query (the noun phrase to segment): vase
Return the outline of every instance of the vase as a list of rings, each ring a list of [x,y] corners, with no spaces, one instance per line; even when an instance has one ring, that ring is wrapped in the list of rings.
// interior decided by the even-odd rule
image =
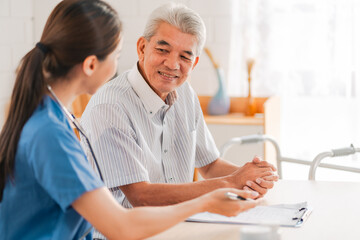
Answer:
[[[207,108],[208,114],[213,115],[224,115],[229,113],[230,105],[230,99],[228,95],[227,94],[224,84],[224,74],[222,69],[218,67],[216,70],[218,82],[218,89],[216,93],[211,99],[209,103]]]

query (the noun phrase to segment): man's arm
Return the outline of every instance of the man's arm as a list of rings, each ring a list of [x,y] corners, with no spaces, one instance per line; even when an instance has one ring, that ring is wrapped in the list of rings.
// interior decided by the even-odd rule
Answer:
[[[232,163],[221,158],[218,158],[213,162],[203,167],[199,168],[198,167],[199,172],[204,179],[214,178],[229,175],[233,173],[240,168],[236,165]]]
[[[157,183],[141,182],[131,184],[122,186],[120,188],[133,206],[157,206],[174,204],[198,197],[215,189],[227,187],[242,189],[245,188],[256,190],[261,195],[265,194],[267,190],[273,186],[273,181],[275,181],[279,178],[273,173],[273,168],[267,162],[253,159],[253,161],[246,164],[240,168],[230,163],[220,161],[216,164],[218,158],[211,167],[201,168],[200,172],[202,172],[208,176],[214,176],[228,171],[232,173],[224,176],[217,177],[206,179],[202,181],[180,184]],[[260,178],[266,180],[259,184],[255,184],[255,181]],[[216,170],[211,168],[214,167],[224,167],[224,170]],[[254,183],[252,186],[248,184],[249,182]]]
[[[175,204],[195,198],[216,189],[220,188],[224,188],[231,187],[232,185],[227,177],[216,178],[202,181],[179,184],[159,183],[140,182],[122,186],[120,187],[121,191],[125,194],[129,201],[134,207],[139,206],[159,206]]]

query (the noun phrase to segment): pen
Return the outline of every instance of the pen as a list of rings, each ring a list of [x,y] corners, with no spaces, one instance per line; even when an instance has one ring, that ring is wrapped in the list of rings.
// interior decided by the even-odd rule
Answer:
[[[230,192],[226,192],[225,195],[227,197],[232,200],[249,200],[247,199],[242,197],[234,193]]]

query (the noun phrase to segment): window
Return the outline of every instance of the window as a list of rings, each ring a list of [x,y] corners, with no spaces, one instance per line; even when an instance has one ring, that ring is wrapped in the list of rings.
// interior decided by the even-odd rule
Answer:
[[[246,69],[237,66],[244,66],[248,58],[256,59],[252,76],[252,95],[257,96],[265,96],[280,95],[282,100],[282,114],[280,147],[284,155],[307,160],[311,160],[320,152],[329,150],[333,148],[346,147],[353,143],[356,147],[360,147],[360,2],[353,0],[340,0],[322,1],[300,0],[287,1],[283,0],[273,0],[243,1],[233,0],[231,48],[229,75],[228,87],[230,95],[246,96],[247,92]],[[355,155],[342,161],[347,165],[360,167],[358,157]],[[299,178],[307,177],[307,170]],[[337,161],[331,158],[331,162]]]

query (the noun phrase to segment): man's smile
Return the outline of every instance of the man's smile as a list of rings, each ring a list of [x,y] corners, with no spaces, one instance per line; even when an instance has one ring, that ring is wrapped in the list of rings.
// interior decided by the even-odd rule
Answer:
[[[159,74],[167,79],[172,80],[177,79],[175,78],[179,78],[179,76],[174,74],[165,73],[165,72],[158,71]]]

